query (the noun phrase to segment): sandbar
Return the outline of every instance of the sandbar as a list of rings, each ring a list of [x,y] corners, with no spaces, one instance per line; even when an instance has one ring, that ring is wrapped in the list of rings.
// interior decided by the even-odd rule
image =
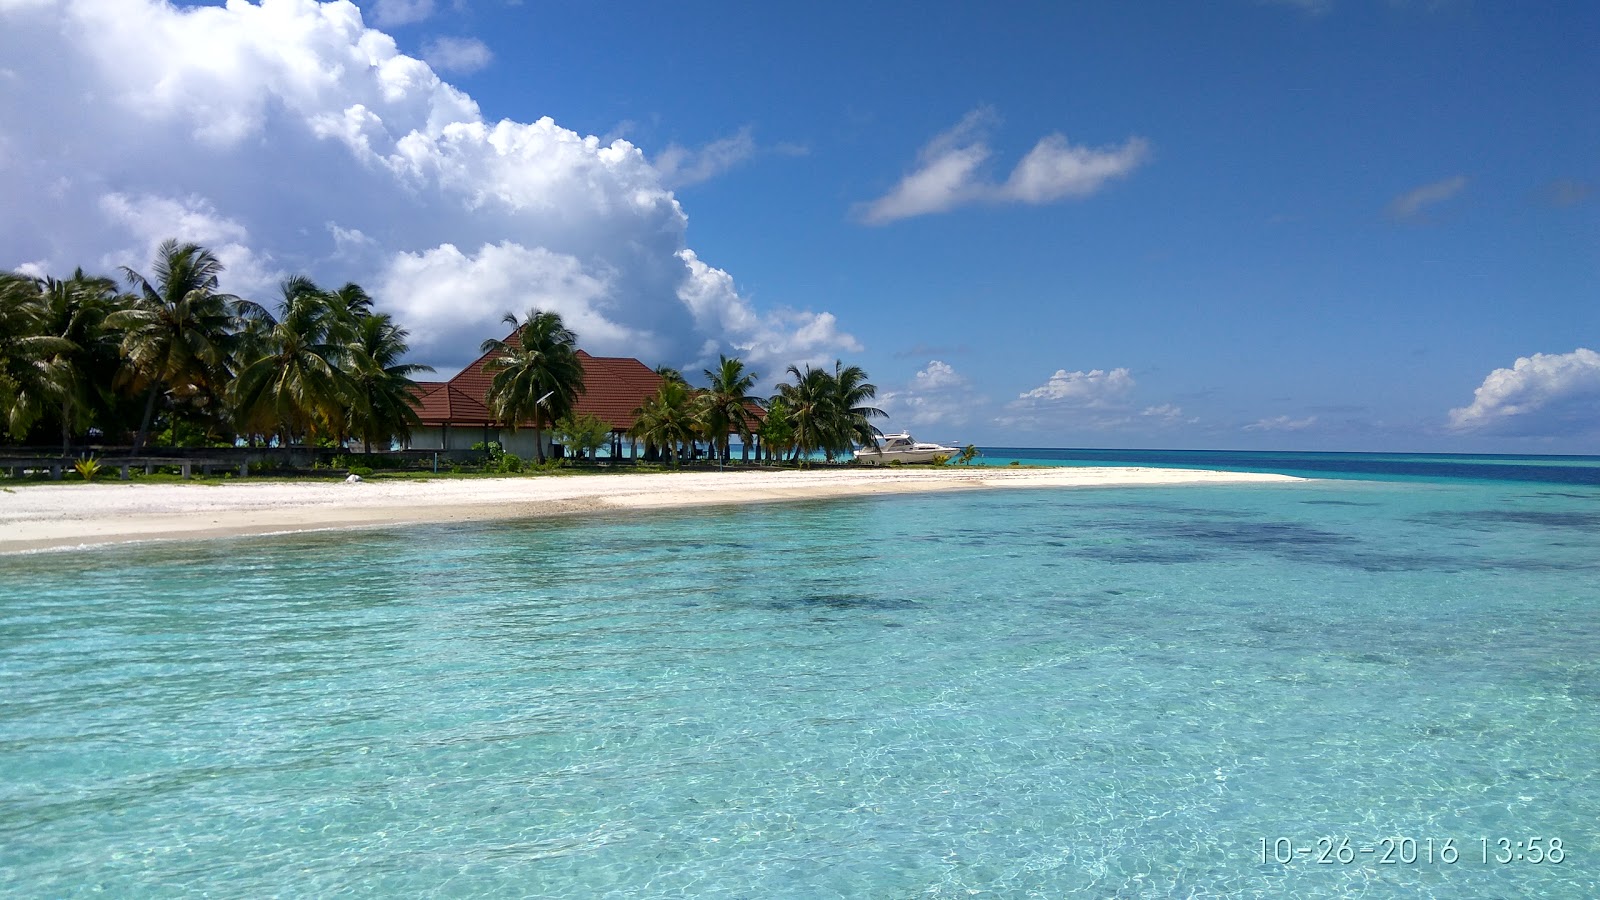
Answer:
[[[0,490],[0,554],[157,540],[188,539],[490,519],[565,516],[625,510],[758,503],[977,489],[1267,483],[1304,480],[1284,475],[1141,467],[1007,468],[975,466],[932,469],[878,469],[746,470],[599,474],[461,479],[338,481],[232,481],[202,484],[100,482],[7,486]]]

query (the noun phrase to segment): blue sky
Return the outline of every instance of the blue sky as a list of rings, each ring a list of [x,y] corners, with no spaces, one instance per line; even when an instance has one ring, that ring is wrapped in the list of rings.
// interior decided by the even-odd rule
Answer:
[[[194,10],[139,0],[0,1],[0,185],[26,213],[0,226],[0,264],[51,272],[146,261],[152,243],[172,233],[226,247],[236,291],[267,296],[283,273],[362,282],[413,331],[418,357],[447,371],[466,362],[503,313],[539,304],[562,310],[589,348],[697,370],[720,351],[744,356],[771,380],[787,365],[843,358],[870,371],[892,421],[930,439],[1041,446],[1600,452],[1600,23],[1600,4],[1355,0],[1190,3],[556,4],[494,0],[376,0],[358,5],[291,0]]]

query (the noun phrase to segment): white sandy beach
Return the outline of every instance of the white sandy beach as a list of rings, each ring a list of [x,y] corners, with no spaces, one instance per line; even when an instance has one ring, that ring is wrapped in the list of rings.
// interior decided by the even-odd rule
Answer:
[[[1283,482],[1302,480],[1282,475],[1129,467],[1025,469],[969,468],[656,473],[360,482],[278,482],[241,480],[219,484],[72,483],[7,487],[0,494],[0,554],[151,540],[215,537],[400,524],[567,515],[618,510],[768,502],[994,488],[1134,486]]]

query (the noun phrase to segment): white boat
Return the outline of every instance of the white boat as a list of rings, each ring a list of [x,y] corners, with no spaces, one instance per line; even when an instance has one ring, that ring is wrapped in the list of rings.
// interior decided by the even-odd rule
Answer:
[[[954,457],[962,452],[960,448],[916,441],[908,432],[883,435],[880,443],[876,448],[868,446],[854,452],[856,461],[872,465],[882,465],[897,461],[906,464],[931,462],[936,456]]]

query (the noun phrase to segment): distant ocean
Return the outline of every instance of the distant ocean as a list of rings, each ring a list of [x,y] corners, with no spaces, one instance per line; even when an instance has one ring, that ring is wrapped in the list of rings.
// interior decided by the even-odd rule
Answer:
[[[1307,483],[988,491],[178,543],[0,558],[0,878],[7,896],[955,897],[1600,898],[1600,458],[985,449],[984,463],[1171,465],[1316,475]]]
[[[989,465],[1007,465],[1014,459],[1028,465],[1077,466],[1144,466],[1290,474],[1304,477],[1393,481],[1459,481],[1562,484],[1600,486],[1600,457],[1561,455],[1490,455],[1395,453],[1073,449],[984,447],[978,462]]]

